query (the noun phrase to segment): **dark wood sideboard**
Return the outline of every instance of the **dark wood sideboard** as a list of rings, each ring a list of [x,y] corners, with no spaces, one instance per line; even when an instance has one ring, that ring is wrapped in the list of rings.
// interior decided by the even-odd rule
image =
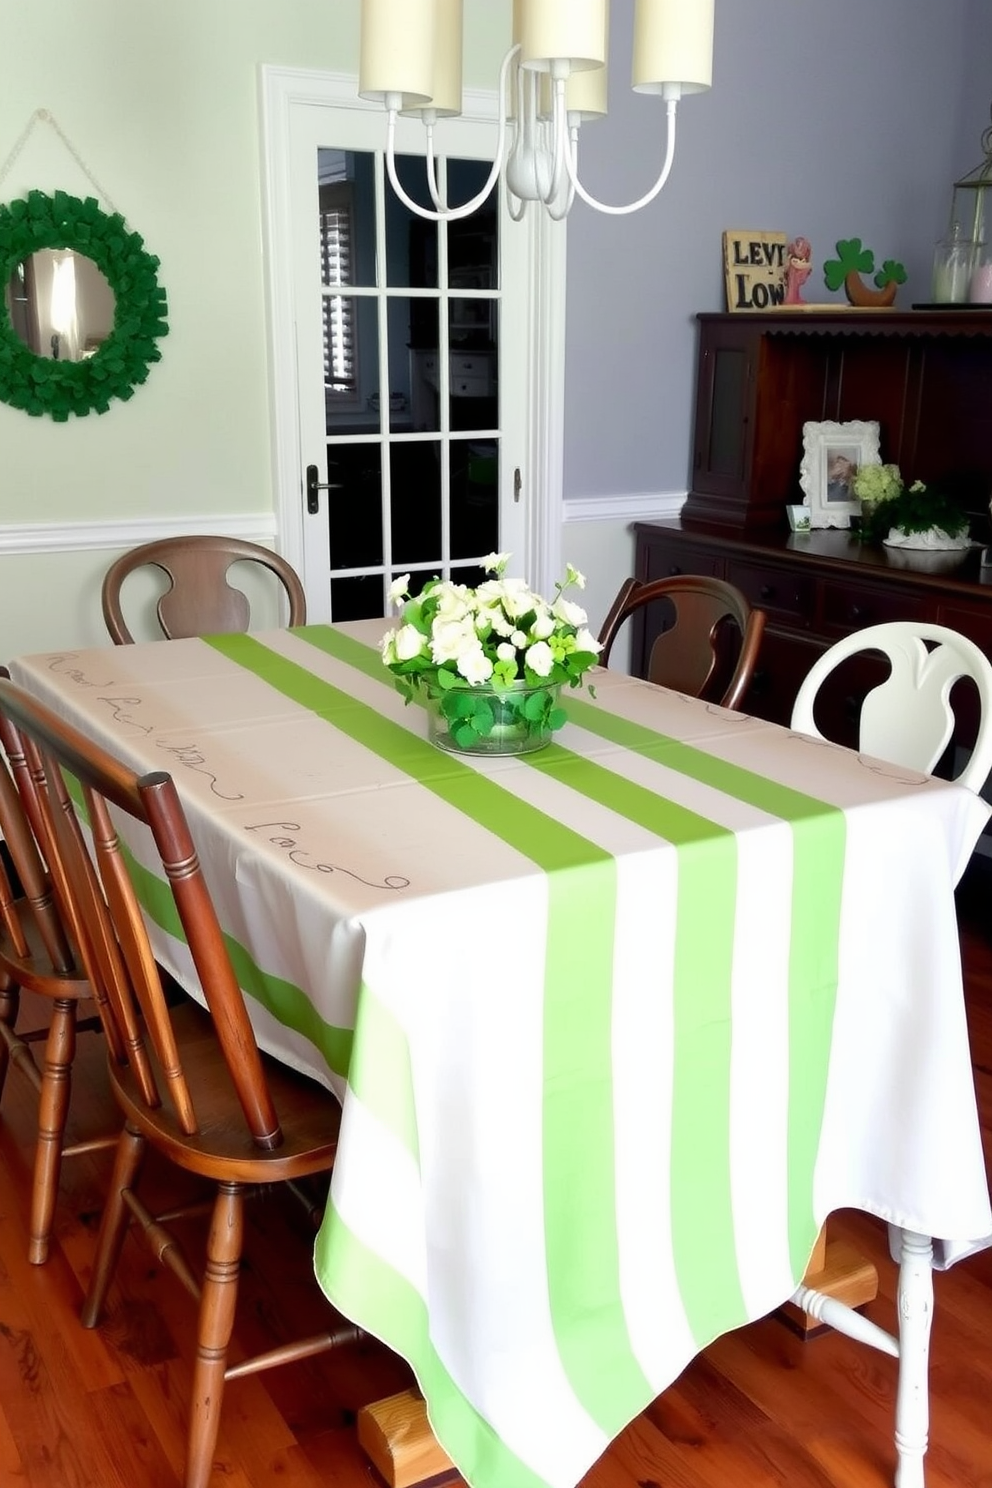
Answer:
[[[988,506],[992,485],[992,311],[875,311],[836,310],[700,315],[692,485],[680,519],[636,524],[636,574],[643,580],[692,571],[729,579],[769,615],[757,674],[743,707],[758,715],[787,724],[797,688],[816,657],[843,634],[881,621],[925,618],[968,634],[992,658],[992,571],[981,568],[979,546],[954,565],[934,571],[913,566],[908,556],[861,543],[856,533],[834,530],[792,534],[784,508],[803,499],[798,483],[805,421],[879,420],[882,459],[899,464],[905,478],[939,481],[956,494],[972,518],[972,535],[978,544],[992,543]],[[824,724],[852,743],[859,697],[878,673],[870,664],[851,669],[824,698]],[[633,627],[631,666],[642,675],[661,612],[648,610]]]

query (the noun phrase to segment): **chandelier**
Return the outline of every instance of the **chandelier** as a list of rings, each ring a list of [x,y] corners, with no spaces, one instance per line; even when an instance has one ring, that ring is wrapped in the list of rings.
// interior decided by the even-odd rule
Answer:
[[[600,202],[584,188],[577,175],[580,126],[606,115],[608,0],[513,0],[513,41],[500,66],[498,138],[492,171],[482,190],[468,202],[449,206],[439,190],[434,144],[436,120],[462,113],[462,0],[361,0],[360,96],[383,104],[386,111],[386,166],[393,189],[409,210],[431,221],[452,220],[468,216],[484,203],[502,172],[511,218],[520,220],[529,201],[541,204],[556,221],[566,216],[576,196],[598,211],[616,215],[631,213],[650,203],[666,185],[674,157],[676,108],[682,95],[708,89],[711,84],[714,0],[636,0],[631,87],[638,92],[660,95],[665,104],[667,135],[663,161],[656,182],[639,199],[620,206]],[[426,133],[426,174],[433,210],[412,200],[398,181],[395,159],[395,123],[399,114],[421,117]]]

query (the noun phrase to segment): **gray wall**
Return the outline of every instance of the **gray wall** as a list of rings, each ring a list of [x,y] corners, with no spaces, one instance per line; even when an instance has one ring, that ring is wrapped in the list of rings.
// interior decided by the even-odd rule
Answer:
[[[717,0],[713,91],[682,100],[673,176],[656,202],[629,218],[607,218],[576,202],[569,217],[565,454],[565,497],[685,490],[688,481],[696,311],[724,308],[721,235],[724,228],[767,229],[810,238],[815,269],[804,291],[807,300],[844,302],[823,286],[822,265],[839,238],[859,236],[877,259],[901,259],[910,275],[898,302],[927,301],[933,245],[945,228],[953,180],[978,163],[992,95],[992,3],[979,0]],[[625,201],[642,193],[660,165],[664,128],[661,106],[629,90],[632,0],[612,0],[610,117],[582,130],[583,183],[607,201]]]

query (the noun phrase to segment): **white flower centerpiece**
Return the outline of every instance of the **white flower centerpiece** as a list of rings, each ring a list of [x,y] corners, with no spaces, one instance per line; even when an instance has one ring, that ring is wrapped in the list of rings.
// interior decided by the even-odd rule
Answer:
[[[408,703],[420,693],[428,708],[430,737],[440,748],[471,753],[524,753],[544,746],[566,719],[558,698],[562,685],[577,686],[588,669],[595,664],[601,647],[588,629],[586,610],[564,596],[568,587],[584,588],[585,578],[570,564],[550,603],[531,591],[524,580],[504,576],[510,554],[490,553],[481,565],[492,577],[475,588],[439,579],[430,580],[416,597],[409,594],[410,574],[397,578],[389,590],[390,602],[403,605],[399,624],[384,634],[381,655]]]

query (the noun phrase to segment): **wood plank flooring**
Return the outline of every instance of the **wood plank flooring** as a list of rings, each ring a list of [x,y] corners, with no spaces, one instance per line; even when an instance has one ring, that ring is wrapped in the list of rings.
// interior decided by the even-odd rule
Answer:
[[[66,1166],[51,1259],[42,1269],[28,1266],[26,1232],[32,1127],[26,1087],[12,1074],[0,1113],[0,1488],[179,1488],[194,1312],[180,1285],[133,1240],[128,1240],[106,1322],[91,1333],[77,1321],[109,1162],[107,1153],[74,1159]],[[895,1362],[828,1332],[805,1344],[771,1317],[716,1341],[617,1440],[584,1481],[587,1488],[884,1488],[892,1483]],[[360,1405],[409,1385],[408,1368],[374,1342],[230,1384],[226,1392],[214,1483],[231,1488],[372,1488],[372,1471],[357,1446],[353,1421]],[[992,1488],[992,1251],[937,1275],[931,1374],[931,1445],[927,1460],[927,1488]],[[310,1266],[311,1235],[295,1206],[264,1198],[252,1207],[236,1343],[243,1349],[311,1330],[319,1301]],[[968,873],[959,897],[973,1055],[987,1157],[992,1144],[992,872],[983,864]],[[102,1090],[99,1040],[81,1038],[73,1103],[78,1136],[114,1123]],[[847,1212],[833,1220],[837,1230],[869,1253],[879,1266],[882,1291],[868,1314],[893,1327],[895,1278],[881,1223]]]

